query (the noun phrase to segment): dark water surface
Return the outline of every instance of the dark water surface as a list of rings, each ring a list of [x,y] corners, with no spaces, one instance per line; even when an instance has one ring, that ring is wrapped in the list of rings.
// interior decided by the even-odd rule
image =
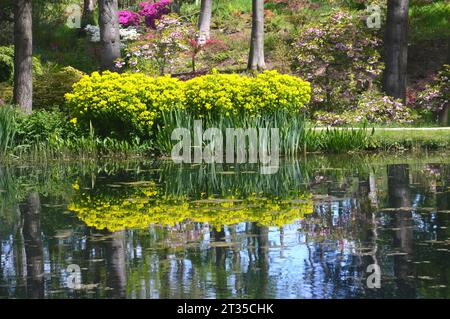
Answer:
[[[103,163],[66,163],[0,166],[0,298],[383,298],[405,297],[420,298],[450,298],[450,154],[421,154],[396,156],[380,155],[367,157],[345,156],[311,156],[293,161],[285,161],[276,175],[263,176],[255,165],[197,165],[181,167],[169,162],[135,161]],[[381,268],[381,288],[368,288],[368,265]],[[70,272],[79,269],[80,276]]]

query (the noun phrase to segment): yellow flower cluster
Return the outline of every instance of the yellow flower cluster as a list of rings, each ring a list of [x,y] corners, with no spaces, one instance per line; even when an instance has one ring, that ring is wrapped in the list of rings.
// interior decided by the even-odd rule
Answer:
[[[90,76],[84,76],[79,82],[74,85],[73,92],[66,94],[66,100],[72,112],[74,118],[73,122],[88,127],[91,122],[95,129],[102,133],[108,134],[112,132],[124,135],[132,133],[136,135],[148,135],[158,114],[162,111],[177,107],[182,101],[183,92],[178,80],[167,76],[154,78],[137,73],[128,73],[122,74],[107,72],[101,73],[95,72]]]
[[[160,194],[154,184],[150,184],[144,187],[137,188],[132,194],[122,191],[115,194],[95,194],[81,193],[78,199],[69,205],[69,210],[75,212],[79,218],[89,226],[99,229],[106,229],[112,232],[127,228],[138,229],[145,228],[152,224],[167,226],[172,226],[185,221],[206,223],[218,229],[225,225],[230,225],[246,221],[255,222],[264,226],[280,226],[292,223],[296,220],[303,218],[305,214],[312,213],[313,207],[311,194],[298,194],[294,200],[290,200],[278,198],[268,198],[255,195],[239,200],[234,198],[220,199],[211,198],[203,200],[192,201],[182,196],[177,197]]]
[[[306,105],[310,100],[311,90],[310,84],[294,76],[280,74],[275,71],[266,71],[254,77],[235,74],[221,74],[215,73],[194,78],[185,82],[167,76],[152,78],[139,73],[130,73],[120,74],[108,72],[101,74],[96,72],[89,76],[83,77],[80,82],[76,83],[72,93],[66,94],[66,99],[73,112],[77,124],[88,126],[91,121],[95,128],[108,133],[117,129],[122,134],[125,127],[130,129],[124,133],[150,133],[155,122],[163,112],[176,108],[186,109],[200,116],[213,112],[236,113],[243,111],[252,114],[283,110],[297,112],[305,109]]]

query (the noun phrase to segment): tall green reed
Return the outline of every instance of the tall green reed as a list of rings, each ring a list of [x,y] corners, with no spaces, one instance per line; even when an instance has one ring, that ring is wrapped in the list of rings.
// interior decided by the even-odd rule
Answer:
[[[11,106],[2,106],[0,109],[0,156],[6,155],[9,149],[13,146],[14,138],[16,132],[15,117],[15,109]]]

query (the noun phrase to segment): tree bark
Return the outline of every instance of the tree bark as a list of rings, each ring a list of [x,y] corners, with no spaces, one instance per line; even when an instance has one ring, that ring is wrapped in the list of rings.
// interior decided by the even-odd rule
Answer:
[[[95,0],[84,0],[83,12],[82,19],[82,28],[86,27],[88,24],[93,25],[95,24],[94,16],[95,4]]]
[[[406,99],[407,71],[408,41],[408,14],[409,0],[388,0],[387,17],[387,22],[385,40],[385,45],[386,49],[385,56],[385,64],[386,66],[384,74],[384,89],[387,95],[400,99],[405,103]]]
[[[264,56],[264,0],[253,0],[252,5],[253,18],[252,19],[252,26],[251,41],[249,58],[248,63],[248,70],[261,70],[266,68]]]
[[[32,0],[17,0],[15,7],[15,12],[14,17],[15,21],[14,26],[14,80],[13,103],[19,106],[25,114],[30,114],[32,111]]]
[[[447,47],[448,45],[447,52],[447,59],[446,63],[450,65],[450,35],[447,40]]]
[[[202,0],[201,3],[201,10],[198,22],[199,34],[199,40],[203,41],[205,40],[209,40],[210,38],[210,30],[212,11],[212,0]]]
[[[449,103],[447,103],[447,104],[444,108],[439,115],[440,124],[443,126],[448,126],[449,124]]]
[[[117,11],[118,11],[118,0],[99,0],[99,9],[100,15],[99,19],[100,27],[100,39],[102,48],[101,59],[101,66],[102,70],[109,70],[114,72],[118,70],[115,65],[115,61],[121,56],[120,39],[119,27]]]

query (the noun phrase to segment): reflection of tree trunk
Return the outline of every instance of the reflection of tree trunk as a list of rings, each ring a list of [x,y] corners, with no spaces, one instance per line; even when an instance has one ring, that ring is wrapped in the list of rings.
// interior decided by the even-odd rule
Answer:
[[[400,251],[409,254],[407,255],[394,256],[394,273],[399,280],[399,287],[402,293],[410,297],[414,292],[413,288],[408,283],[408,278],[411,274],[412,270],[407,260],[411,258],[409,255],[413,253],[413,233],[412,212],[409,210],[396,211],[394,217],[394,227],[400,229],[396,231],[396,236],[394,239],[394,246],[400,248]],[[410,207],[411,203],[409,171],[409,165],[399,164],[401,165],[388,165],[388,197],[389,205],[394,208]]]
[[[378,205],[377,193],[376,176],[373,172],[371,172],[369,178],[369,196],[370,202],[373,207],[377,207]]]
[[[258,263],[258,267],[260,272],[259,283],[259,290],[258,290],[260,294],[267,294],[269,264],[268,247],[269,249],[269,236],[268,238],[269,231],[268,227],[262,226],[256,226],[256,232],[258,236],[258,247],[257,251]],[[260,295],[259,298],[268,297],[265,295]]]
[[[126,248],[125,231],[123,230],[111,234],[111,238],[105,241],[105,253],[108,271],[107,282],[108,287],[113,288],[110,297],[115,298],[125,298],[126,296],[127,273],[126,272]]]
[[[226,267],[226,248],[224,247],[217,246],[214,248],[215,254],[215,264],[214,264],[216,275],[216,289],[219,298],[228,298],[227,280]],[[210,236],[216,242],[225,242],[225,232],[223,228],[218,232],[216,228],[212,229]]]
[[[41,209],[39,193],[32,193],[21,203],[20,208],[23,219],[23,234],[25,245],[25,252],[27,263],[27,294],[29,298],[44,298],[44,285],[43,276],[44,272],[43,253],[43,248],[40,223],[40,211]]]

